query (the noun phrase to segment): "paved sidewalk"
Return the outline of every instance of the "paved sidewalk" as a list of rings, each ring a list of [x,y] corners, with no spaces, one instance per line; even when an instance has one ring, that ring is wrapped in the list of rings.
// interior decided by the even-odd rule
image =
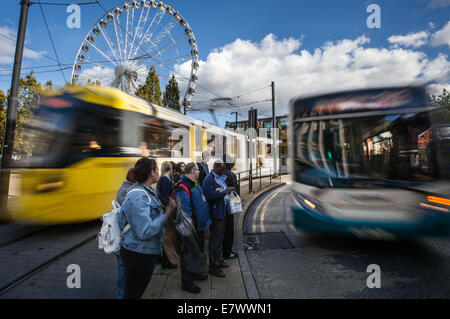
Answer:
[[[259,298],[248,264],[242,241],[242,225],[246,211],[253,201],[265,192],[286,182],[288,176],[283,176],[281,183],[274,183],[271,185],[267,182],[261,189],[251,194],[244,195],[243,199],[244,211],[240,216],[235,216],[235,237],[234,246],[237,247],[239,258],[226,260],[230,267],[222,269],[227,277],[219,278],[208,274],[208,279],[204,281],[197,281],[196,283],[201,289],[200,294],[193,294],[186,292],[181,289],[181,276],[179,262],[177,268],[172,270],[156,268],[152,278],[142,298],[145,299],[236,299]],[[205,250],[207,254],[208,242],[206,239],[205,244]],[[241,184],[241,188],[246,184]]]
[[[222,269],[227,277],[219,278],[208,274],[208,279],[204,281],[198,281],[194,282],[201,288],[200,294],[192,294],[181,289],[181,274],[179,262],[177,268],[172,270],[157,268],[154,273],[150,283],[142,298],[145,299],[247,299],[247,295],[242,277],[238,259],[231,259],[226,261],[229,267]],[[208,241],[205,241],[205,246],[207,250]]]

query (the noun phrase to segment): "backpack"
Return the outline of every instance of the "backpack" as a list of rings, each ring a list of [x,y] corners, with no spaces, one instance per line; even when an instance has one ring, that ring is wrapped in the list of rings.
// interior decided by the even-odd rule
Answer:
[[[191,199],[191,193],[189,189],[186,185],[182,184],[180,180],[179,182],[175,184],[174,189],[171,194],[170,198],[173,199],[176,192],[176,189],[179,187],[185,190],[187,193],[190,199]]]
[[[199,222],[198,221],[198,217],[195,211],[193,203],[192,204],[191,192],[187,186],[181,183],[181,181],[179,181],[179,182],[175,184],[174,189],[171,194],[170,198],[173,199],[177,189],[183,189],[188,195],[192,209],[192,213],[193,213],[192,219],[194,224],[195,229],[198,231],[198,227]]]
[[[127,224],[121,232],[118,219],[121,212],[121,207],[114,199],[112,202],[113,209],[107,213],[102,216],[103,223],[100,231],[98,234],[98,248],[102,250],[107,254],[115,254],[120,251],[122,236],[128,231],[131,226],[130,224]],[[134,191],[144,191],[151,202],[151,200],[146,191],[139,189],[133,189],[127,193],[128,197],[128,194]],[[125,203],[126,197],[124,201]]]

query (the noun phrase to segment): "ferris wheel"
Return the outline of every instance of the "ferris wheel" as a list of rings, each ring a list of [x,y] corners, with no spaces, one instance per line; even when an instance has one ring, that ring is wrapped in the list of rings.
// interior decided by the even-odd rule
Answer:
[[[180,88],[185,88],[185,92],[180,92],[180,96],[184,96],[183,105],[190,108],[190,101],[195,92],[195,86],[198,81],[197,72],[199,67],[198,58],[198,49],[194,34],[187,21],[171,6],[162,2],[148,1],[135,1],[129,0],[118,5],[103,15],[87,33],[77,53],[72,70],[72,82],[81,86],[90,83],[119,88],[123,91],[134,95],[139,86],[145,83],[146,77],[151,67],[155,67],[160,79],[162,88],[173,74],[181,84]],[[185,72],[176,71],[177,68]]]

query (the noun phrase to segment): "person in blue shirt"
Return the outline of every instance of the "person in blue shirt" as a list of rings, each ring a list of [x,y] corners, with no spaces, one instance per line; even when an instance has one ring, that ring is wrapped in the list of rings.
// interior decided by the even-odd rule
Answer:
[[[235,189],[226,185],[226,177],[224,174],[226,168],[225,163],[221,160],[219,160],[214,163],[213,169],[204,180],[202,187],[209,206],[212,223],[210,229],[209,252],[209,272],[213,275],[219,277],[225,277],[225,274],[222,269],[228,266],[222,261],[222,254],[224,235],[226,223],[227,206],[228,204],[225,196],[233,191]]]
[[[129,225],[129,228],[123,235],[120,252],[120,254],[125,270],[124,299],[140,299],[151,279],[156,261],[160,257],[162,246],[163,228],[167,219],[170,215],[173,206],[171,201],[167,206],[165,214],[157,198],[156,191],[150,186],[158,181],[159,177],[158,167],[155,160],[145,157],[136,162],[133,173],[133,177],[136,182],[128,191],[118,218],[121,231]]]
[[[210,216],[209,207],[201,186],[197,184],[199,173],[199,167],[194,163],[190,163],[186,165],[184,175],[176,186],[174,194],[174,199],[176,203],[178,198],[184,211],[192,220],[197,232],[198,245],[202,252],[204,251],[204,232],[212,223]],[[194,282],[194,280],[206,280],[208,275],[192,273],[189,269],[190,258],[195,255],[189,253],[189,249],[195,249],[195,247],[189,247],[193,244],[181,236],[181,269],[182,289],[192,293],[199,293],[201,289]]]

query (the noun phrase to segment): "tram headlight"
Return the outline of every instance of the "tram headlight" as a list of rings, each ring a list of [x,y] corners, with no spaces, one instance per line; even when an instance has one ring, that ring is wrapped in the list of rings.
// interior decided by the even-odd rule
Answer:
[[[65,183],[64,182],[63,176],[59,174],[56,174],[52,176],[47,176],[40,180],[40,184],[39,182],[35,187],[35,191],[40,193],[47,192],[51,192],[59,189],[63,187]]]
[[[64,186],[64,182],[62,181],[58,181],[56,182],[46,183],[37,185],[36,187],[36,191],[39,192],[45,192],[52,191],[56,189],[60,188]]]

